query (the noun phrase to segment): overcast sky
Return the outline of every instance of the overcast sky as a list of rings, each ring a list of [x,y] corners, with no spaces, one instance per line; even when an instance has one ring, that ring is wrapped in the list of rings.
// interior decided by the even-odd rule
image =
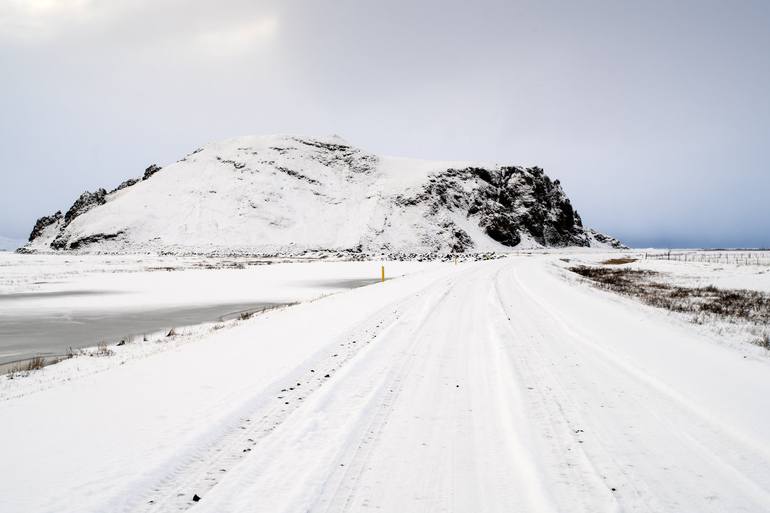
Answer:
[[[770,246],[770,1],[608,1],[602,2],[432,1],[76,0],[1,0],[0,5],[0,235],[26,239],[37,217],[68,207],[80,193],[140,175],[149,163],[169,164],[206,142],[246,134],[293,133],[309,135],[337,134],[374,153],[434,159],[479,160],[542,166],[552,178],[559,178],[586,223],[636,246]]]

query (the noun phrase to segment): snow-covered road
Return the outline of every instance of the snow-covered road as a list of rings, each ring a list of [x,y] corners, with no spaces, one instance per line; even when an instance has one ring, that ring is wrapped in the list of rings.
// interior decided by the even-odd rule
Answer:
[[[413,275],[269,313],[197,342],[0,404],[0,511],[7,512],[314,512],[486,512],[498,511],[765,512],[770,510],[770,365],[766,358],[746,357],[734,348],[720,345],[664,314],[566,280],[547,256],[437,266]]]

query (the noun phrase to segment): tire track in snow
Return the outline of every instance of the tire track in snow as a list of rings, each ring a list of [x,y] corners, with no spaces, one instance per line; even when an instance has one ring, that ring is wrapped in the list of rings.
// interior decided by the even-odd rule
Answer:
[[[422,351],[419,355],[412,349],[410,360],[400,367],[399,392],[380,405],[368,431],[369,435],[353,451],[353,466],[346,465],[342,478],[337,479],[330,499],[324,498],[308,511],[344,512],[365,507],[384,507],[369,500],[360,488],[363,481],[381,493],[395,492],[390,484],[382,491],[389,468],[381,465],[382,452],[390,449],[381,449],[382,437],[395,407],[399,407],[401,419],[416,407],[398,404],[404,384],[410,380],[410,401],[416,401],[426,418],[452,416],[451,420],[471,435],[470,439],[453,437],[451,433],[432,432],[433,438],[426,438],[427,445],[447,444],[442,457],[434,462],[448,459],[449,467],[443,472],[435,472],[433,477],[421,475],[422,485],[410,486],[411,493],[424,488],[425,499],[438,498],[440,503],[429,502],[424,507],[431,511],[447,507],[451,511],[463,511],[463,500],[489,492],[489,504],[476,503],[478,511],[505,510],[507,505],[527,505],[527,511],[556,511],[538,468],[536,456],[530,451],[526,416],[515,388],[518,381],[508,365],[499,365],[498,337],[485,327],[504,318],[501,312],[475,306],[466,316],[455,313],[466,311],[466,300],[479,301],[476,291],[492,290],[491,269],[487,267],[482,272],[459,276],[450,297],[446,293],[421,322],[419,331],[413,333],[413,348],[418,344]],[[448,372],[454,373],[463,367],[467,374],[462,376],[464,390],[468,390],[465,403],[446,398],[458,396],[453,385],[450,394],[440,378]],[[480,434],[479,426],[484,426],[491,436],[489,440],[480,439],[481,451],[467,450]],[[487,461],[489,445],[499,443],[494,459]],[[478,356],[458,365],[467,351]],[[376,453],[378,468],[374,470],[370,461]],[[458,414],[466,408],[466,402],[473,414]],[[440,362],[445,359],[450,362],[446,370]],[[388,433],[392,443],[395,427]],[[404,465],[408,465],[408,455],[404,454]],[[498,407],[489,407],[490,398]],[[444,402],[429,402],[431,397]],[[467,480],[475,474],[476,482]],[[415,392],[423,392],[418,398]]]
[[[236,511],[246,508],[250,511],[321,511],[325,508],[346,508],[350,494],[356,490],[358,470],[366,466],[368,446],[377,427],[387,424],[389,406],[396,401],[390,397],[400,389],[404,370],[415,357],[414,346],[425,340],[415,335],[423,326],[430,313],[451,288],[451,280],[440,279],[409,298],[398,301],[396,308],[405,314],[379,334],[379,343],[370,345],[348,365],[340,369],[333,379],[298,410],[239,465],[228,478],[197,506],[203,512]]]
[[[369,458],[386,425],[390,414],[403,389],[404,379],[414,366],[416,353],[414,348],[425,341],[420,339],[421,332],[435,311],[446,301],[452,287],[451,283],[426,313],[408,336],[409,340],[408,346],[401,359],[393,364],[393,369],[389,378],[381,384],[377,402],[379,403],[362,436],[352,437],[353,442],[344,449],[338,460],[346,462],[343,471],[332,474],[324,486],[324,492],[311,511],[319,511],[344,513],[350,510],[352,499],[357,490],[357,486],[366,469]]]
[[[541,345],[549,338],[532,323],[533,315],[527,304],[522,298],[523,289],[515,279],[504,289],[517,300],[519,309],[513,309],[512,299],[504,299],[501,289],[501,275],[504,271],[515,276],[515,268],[506,268],[497,272],[494,281],[493,307],[499,310],[504,318],[500,324],[501,336],[506,342],[504,346],[505,358],[512,367],[527,392],[525,401],[530,412],[531,429],[539,432],[541,446],[540,450],[550,455],[540,453],[541,465],[549,461],[554,466],[546,470],[550,475],[549,486],[562,511],[567,505],[571,511],[618,511],[619,506],[611,494],[613,487],[607,484],[602,474],[592,463],[583,449],[581,440],[590,422],[579,414],[580,408],[567,393],[568,387],[553,369],[552,360],[543,354]]]
[[[523,322],[536,332],[541,347],[554,363],[560,350],[563,356],[548,381],[554,385],[548,391],[548,395],[561,396],[563,404],[571,404],[572,417],[585,427],[581,448],[603,479],[611,480],[621,510],[644,512],[681,510],[683,497],[698,511],[756,511],[756,505],[770,503],[770,495],[765,487],[749,476],[763,473],[749,471],[757,461],[756,452],[766,452],[741,436],[733,438],[732,430],[723,426],[667,385],[601,344],[602,333],[590,331],[595,325],[592,319],[587,319],[578,327],[568,322],[565,317],[543,303],[536,293],[525,284],[515,268],[510,280],[523,294],[522,299],[531,305]],[[745,467],[742,472],[734,464]],[[591,340],[591,332],[598,340]]]
[[[271,386],[254,401],[258,406],[253,409],[240,412],[219,437],[194,451],[192,455],[175,464],[172,471],[153,485],[152,489],[139,500],[128,504],[123,511],[152,512],[185,511],[195,505],[193,495],[204,496],[234,467],[251,453],[253,449],[276,429],[313,394],[323,387],[330,386],[329,379],[346,364],[362,349],[374,341],[400,318],[403,310],[397,306],[389,305],[327,346],[297,369]]]

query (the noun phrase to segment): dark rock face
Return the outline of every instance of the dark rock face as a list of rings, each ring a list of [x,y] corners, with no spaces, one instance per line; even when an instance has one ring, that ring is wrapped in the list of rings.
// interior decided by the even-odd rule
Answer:
[[[110,190],[110,194],[114,192],[116,192],[134,185],[140,181],[140,179],[133,179],[133,178],[127,180],[123,182],[111,191]]]
[[[70,208],[64,216],[64,226],[68,225],[74,218],[86,212],[94,207],[105,203],[107,193],[105,189],[101,188],[92,193],[87,191],[82,194],[81,195]]]
[[[60,227],[59,235],[55,238],[51,244],[51,248],[59,250],[67,247],[69,241],[65,229],[75,218],[95,207],[106,203],[106,199],[107,193],[105,189],[101,188],[94,192],[86,191],[77,199],[64,216],[64,220]]]
[[[463,169],[448,169],[432,177],[427,185],[413,197],[400,197],[396,200],[404,206],[428,203],[430,213],[435,214],[447,210],[461,213],[468,217],[475,217],[480,227],[494,240],[506,246],[513,247],[520,243],[525,233],[543,246],[588,246],[590,242],[582,226],[582,221],[561,188],[559,181],[553,181],[539,168],[504,167],[499,169],[489,169],[471,167]],[[451,250],[456,252],[465,245],[461,241]],[[467,192],[469,184],[475,185],[471,193]]]
[[[114,239],[120,236],[124,232],[116,232],[118,233],[106,234],[96,234],[78,239],[74,241],[69,244],[69,249],[76,250],[88,245],[106,240]]]
[[[516,223],[512,222],[508,216],[498,213],[490,213],[483,216],[480,225],[489,236],[494,240],[506,246],[514,247],[521,242],[521,238],[517,229]]]
[[[50,247],[56,250],[61,250],[66,249],[67,245],[69,241],[67,236],[66,236],[64,231],[60,231],[56,238],[51,242]]]
[[[301,173],[297,171],[284,167],[280,166],[276,166],[275,169],[288,175],[299,180],[302,180],[315,185],[320,185],[320,182]]]
[[[590,228],[589,232],[596,240],[602,243],[611,245],[614,249],[629,249],[622,242],[617,239],[613,237],[608,236]]]
[[[373,155],[368,154],[346,144],[337,144],[299,138],[294,137],[294,141],[304,146],[319,149],[314,155],[314,159],[327,166],[337,166],[349,170],[352,175],[370,173],[374,171],[378,159]],[[290,147],[285,149],[290,152]]]
[[[62,220],[62,215],[61,211],[57,211],[56,213],[51,216],[46,216],[42,217],[37,220],[29,237],[28,241],[30,242],[42,234],[43,231],[49,226],[53,224],[57,223]]]
[[[161,167],[155,164],[151,164],[148,168],[147,167],[142,178],[142,180],[146,180],[156,173],[162,169]]]
[[[452,253],[462,253],[469,249],[473,248],[473,242],[469,235],[463,230],[459,228],[455,228],[452,233],[454,242],[452,243],[451,250]]]

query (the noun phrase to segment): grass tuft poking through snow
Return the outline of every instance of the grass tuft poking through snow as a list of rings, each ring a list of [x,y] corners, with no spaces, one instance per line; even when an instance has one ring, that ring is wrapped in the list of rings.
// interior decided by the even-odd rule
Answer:
[[[100,342],[97,346],[96,350],[91,353],[90,352],[91,356],[95,356],[100,357],[110,356],[114,354],[114,350],[110,349],[106,342]]]
[[[26,377],[32,372],[43,368],[46,364],[46,360],[41,356],[35,356],[32,358],[20,363],[8,371],[7,375],[8,379],[14,379],[18,377]]]
[[[35,356],[26,363],[24,370],[29,371],[40,369],[44,366],[45,362],[44,358],[40,356]]]
[[[758,337],[755,341],[754,343],[759,346],[765,349],[770,350],[770,335],[766,332]]]

